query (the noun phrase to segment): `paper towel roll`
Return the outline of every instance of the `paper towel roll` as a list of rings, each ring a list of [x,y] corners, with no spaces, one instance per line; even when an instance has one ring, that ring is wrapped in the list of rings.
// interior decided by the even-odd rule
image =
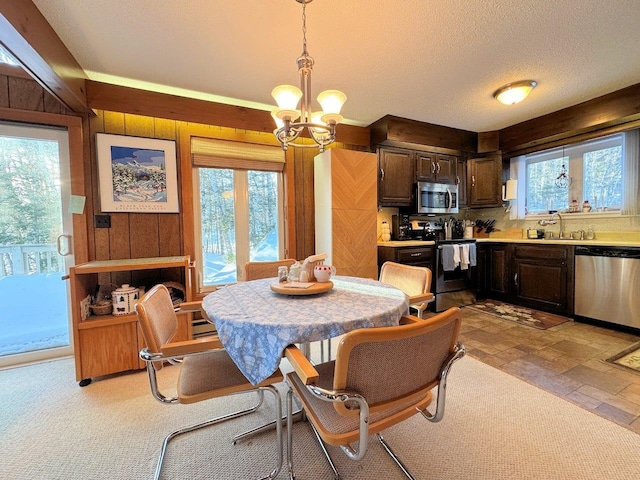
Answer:
[[[511,179],[506,181],[506,183],[503,187],[503,201],[515,200],[517,197],[517,180]]]

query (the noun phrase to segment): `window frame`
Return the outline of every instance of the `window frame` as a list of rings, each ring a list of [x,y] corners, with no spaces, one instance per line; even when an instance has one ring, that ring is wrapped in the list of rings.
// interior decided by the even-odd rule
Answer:
[[[526,203],[528,188],[528,182],[527,167],[530,159],[540,162],[557,158],[568,157],[567,165],[569,174],[572,180],[568,190],[569,203],[573,197],[583,202],[584,176],[584,163],[583,158],[584,154],[593,151],[620,146],[622,150],[622,203],[624,204],[625,190],[627,186],[625,180],[627,160],[625,156],[625,131],[600,137],[573,144],[566,145],[527,154],[512,158],[510,164],[511,177],[525,179],[525,181],[519,182],[517,196],[521,200],[517,200],[517,209],[511,210],[510,219],[535,220],[548,217],[548,211],[539,211],[528,213]],[[623,205],[618,208],[599,211],[571,213],[572,217],[579,216],[618,217],[622,215]],[[565,209],[554,206],[554,209],[564,213]]]

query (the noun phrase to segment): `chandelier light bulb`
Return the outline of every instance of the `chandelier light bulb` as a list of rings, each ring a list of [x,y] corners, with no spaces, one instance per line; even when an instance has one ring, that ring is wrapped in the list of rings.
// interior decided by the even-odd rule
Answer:
[[[296,110],[299,101],[302,96],[302,91],[297,87],[289,85],[281,85],[274,88],[271,93],[276,102],[281,110]]]
[[[343,92],[336,90],[327,90],[320,93],[317,98],[318,101],[322,107],[324,114],[340,114],[341,109],[346,100],[346,96]]]

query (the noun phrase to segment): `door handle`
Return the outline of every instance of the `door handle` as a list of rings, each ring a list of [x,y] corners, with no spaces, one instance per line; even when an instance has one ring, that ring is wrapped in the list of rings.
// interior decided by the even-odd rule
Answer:
[[[384,181],[384,178],[385,174],[384,169],[380,169],[381,177],[381,181]]]
[[[472,175],[472,187],[476,186],[475,185],[475,177],[476,176]]]
[[[71,244],[71,235],[62,234],[57,237],[56,243],[57,247],[57,251],[60,256],[67,256],[71,255],[72,251]],[[66,247],[64,250],[62,239],[66,239]]]
[[[514,283],[516,287],[520,286],[518,284],[518,273],[515,273],[514,276]]]

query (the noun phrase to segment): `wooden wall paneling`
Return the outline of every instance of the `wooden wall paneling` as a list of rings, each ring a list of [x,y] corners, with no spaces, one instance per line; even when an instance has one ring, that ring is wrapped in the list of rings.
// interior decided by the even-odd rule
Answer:
[[[285,161],[284,180],[285,186],[284,190],[285,198],[285,216],[286,220],[285,247],[285,258],[289,258],[296,257],[297,253],[297,240],[296,217],[296,180],[295,175],[296,171],[295,164],[295,157],[293,149],[288,149],[285,153]]]
[[[125,134],[129,136],[134,136],[150,138],[154,138],[155,131],[154,118],[148,116],[128,114],[125,114],[124,119],[125,125]]]
[[[0,108],[9,108],[9,85],[8,87],[9,78],[5,75],[0,75]]]
[[[182,255],[182,234],[181,229],[180,214],[158,214],[159,230],[159,256],[169,256]],[[180,147],[178,140],[178,128],[176,120],[154,118],[154,138],[172,140],[176,142],[177,170],[178,181],[179,187],[183,185],[182,177]],[[181,199],[184,190],[180,187],[178,192],[179,204],[182,204]]]
[[[43,101],[44,111],[51,113],[55,113],[59,114],[63,113],[64,108],[58,99],[45,90],[43,93]]]
[[[110,259],[110,229],[101,228],[97,229],[94,227],[93,216],[102,213],[100,205],[99,190],[99,180],[96,149],[96,133],[105,133],[105,111],[96,111],[97,115],[89,119],[90,130],[89,139],[91,154],[89,159],[91,176],[92,208],[92,216],[90,220],[90,231],[94,234],[89,236],[93,239],[93,259],[98,260],[106,260]],[[105,283],[104,277],[99,279],[100,283]],[[106,278],[107,274],[99,274]]]
[[[9,108],[33,111],[45,111],[44,106],[44,98],[43,89],[38,83],[33,80],[13,77],[9,77]]]
[[[125,114],[120,112],[104,110],[103,112],[104,120],[104,133],[112,134],[125,135]]]
[[[158,216],[164,214],[152,213],[129,213],[130,250],[131,258],[143,258],[160,256],[160,238],[159,221]]]

